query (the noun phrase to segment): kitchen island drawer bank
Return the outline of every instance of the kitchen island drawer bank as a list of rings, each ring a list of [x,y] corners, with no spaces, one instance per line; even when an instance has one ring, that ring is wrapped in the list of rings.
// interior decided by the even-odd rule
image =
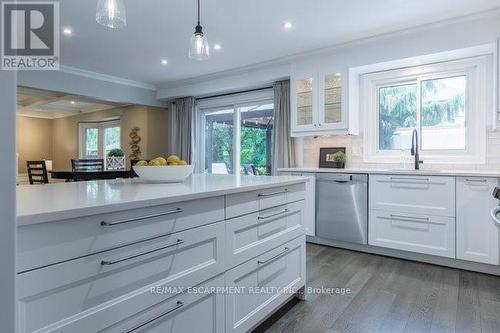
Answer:
[[[296,294],[283,291],[297,291],[305,286],[305,240],[303,222],[304,192],[307,179],[298,177],[259,177],[203,175],[193,175],[191,180],[182,185],[143,184],[136,181],[107,181],[91,182],[95,191],[92,196],[109,191],[110,187],[121,194],[119,202],[111,200],[97,203],[80,202],[67,205],[68,219],[59,210],[53,222],[44,214],[43,222],[20,224],[18,250],[21,260],[18,266],[18,321],[19,333],[64,332],[78,333],[107,332],[205,332],[249,331]],[[265,299],[259,296],[230,295],[223,292],[230,285],[260,286],[260,282],[251,280],[252,276],[263,278],[266,273],[274,279],[268,281],[280,292]],[[79,183],[62,185],[65,194],[71,186],[79,198],[91,195]],[[255,314],[238,323],[228,313],[239,316],[239,309],[256,310]],[[18,193],[24,220],[34,221],[38,217],[28,215],[22,201],[24,193]],[[131,201],[127,196],[134,188],[148,194],[145,201],[135,195]],[[238,212],[237,208],[247,197],[250,201],[246,208]],[[53,185],[46,185],[52,196],[59,190]],[[114,211],[102,206],[106,204],[112,206],[118,204],[120,208]],[[127,202],[132,203],[127,210]]]

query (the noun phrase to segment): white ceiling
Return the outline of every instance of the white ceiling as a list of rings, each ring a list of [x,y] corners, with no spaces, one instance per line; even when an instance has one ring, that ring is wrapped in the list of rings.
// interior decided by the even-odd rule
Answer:
[[[65,0],[61,2],[61,24],[72,28],[74,32],[71,37],[62,36],[61,51],[61,61],[64,65],[138,81],[155,84],[180,80],[255,64],[302,52],[362,38],[492,9],[500,6],[499,0],[285,0],[202,0],[202,24],[210,44],[219,43],[223,46],[221,51],[212,50],[213,56],[209,61],[198,62],[187,57],[189,39],[194,29],[196,9],[196,0],[125,0],[128,26],[120,30],[111,30],[95,23],[95,9],[97,0]],[[293,22],[293,29],[285,32],[282,26],[284,21]],[[166,67],[159,63],[162,58],[168,59],[169,63]]]
[[[53,119],[65,117],[79,114],[100,111],[125,106],[125,104],[121,104],[101,101],[84,97],[42,90],[23,87],[18,87],[17,92],[17,114],[30,117]]]

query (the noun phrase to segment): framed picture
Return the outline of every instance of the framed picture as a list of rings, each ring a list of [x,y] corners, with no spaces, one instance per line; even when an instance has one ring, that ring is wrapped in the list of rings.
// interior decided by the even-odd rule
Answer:
[[[333,147],[331,148],[320,148],[319,167],[322,168],[345,168],[345,160],[346,154],[345,156],[346,148],[344,147]]]

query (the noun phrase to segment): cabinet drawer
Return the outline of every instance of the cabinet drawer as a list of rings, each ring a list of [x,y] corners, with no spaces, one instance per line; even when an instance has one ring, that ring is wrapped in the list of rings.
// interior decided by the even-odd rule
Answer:
[[[446,257],[455,258],[455,219],[450,217],[434,216],[418,214],[412,214],[396,212],[387,212],[375,210],[370,210],[369,239],[369,245],[377,246]]]
[[[99,332],[106,333],[190,333],[196,332],[217,333],[224,333],[224,295],[221,293],[211,293],[211,289],[219,288],[224,285],[224,278],[221,274],[220,276],[198,286],[189,291],[184,294],[173,297],[149,309],[145,312],[141,312],[129,318],[124,322]],[[80,331],[87,333],[88,329]]]
[[[73,332],[70,326],[94,313],[110,307],[114,309],[129,308],[128,301],[151,306],[160,300],[148,294],[150,285],[175,286],[192,286],[223,272],[224,268],[223,258],[224,254],[224,221],[214,224],[177,233],[150,241],[85,257],[20,274],[17,276],[19,320],[20,332],[32,332],[40,329],[44,332]],[[124,310],[123,314],[110,309],[115,316],[132,315]]]
[[[263,190],[234,194],[226,196],[226,218],[231,218],[239,216],[282,205],[287,203],[305,199],[305,183],[287,186],[271,188]]]
[[[242,293],[226,295],[226,332],[247,332],[260,322],[283,302],[293,295],[293,293],[305,285],[305,236],[301,236],[260,256],[236,267],[226,273],[226,285]]]
[[[226,266],[230,268],[270,250],[278,244],[284,243],[299,236],[304,234],[303,224],[304,204],[304,200],[268,209],[231,219],[226,222]]]
[[[223,220],[224,216],[224,196],[204,199],[117,212],[49,223],[21,226],[18,229],[17,271],[21,272],[73,259],[160,236]]]
[[[390,211],[446,216],[455,217],[455,181],[454,177],[416,176],[395,175],[393,176],[387,175],[370,175],[369,190],[370,209],[376,209]]]

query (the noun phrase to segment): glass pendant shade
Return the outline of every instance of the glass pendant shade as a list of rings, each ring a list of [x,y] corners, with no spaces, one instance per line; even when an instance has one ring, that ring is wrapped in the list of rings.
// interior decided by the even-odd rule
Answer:
[[[202,32],[195,32],[190,40],[189,58],[199,60],[205,60],[210,57],[210,53],[208,41],[206,37]]]
[[[126,27],[126,14],[124,2],[123,0],[99,0],[97,5],[96,14],[96,21],[100,24],[114,29]]]

